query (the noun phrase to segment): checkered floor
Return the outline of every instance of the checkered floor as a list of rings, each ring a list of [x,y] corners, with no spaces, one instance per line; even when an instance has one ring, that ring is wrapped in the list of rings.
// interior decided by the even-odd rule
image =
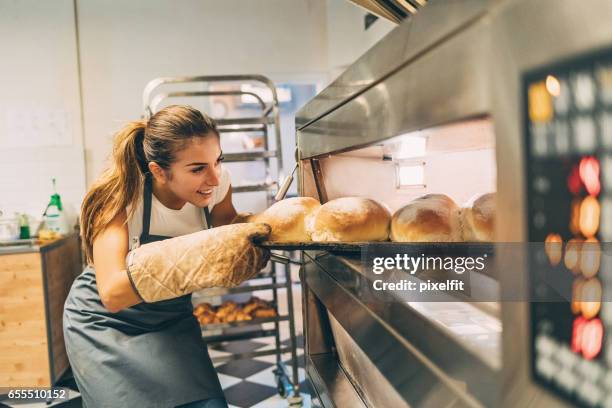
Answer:
[[[276,355],[269,355],[251,359],[237,360],[215,364],[224,393],[230,407],[254,407],[258,408],[271,407],[288,407],[288,401],[279,396],[273,371],[276,366]],[[240,353],[267,350],[274,350],[274,337],[253,340],[235,341],[209,347],[211,358],[228,355],[232,353]],[[316,401],[312,401],[310,385],[305,378],[303,346],[303,339],[301,335],[297,337],[298,350],[298,374],[303,407],[317,406]],[[292,363],[291,354],[284,354],[282,360],[292,381]],[[291,340],[287,339],[282,342],[282,346],[289,346]]]
[[[276,355],[272,355],[218,363],[214,363],[229,407],[278,408],[289,407],[289,402],[278,394],[276,381],[273,371],[276,366]],[[304,363],[303,337],[300,333],[302,328],[301,309],[301,287],[297,284],[293,285],[295,326],[298,332],[297,341],[298,367],[298,374],[302,399],[302,407],[320,407],[319,401],[312,397],[312,391],[308,382],[305,378]],[[275,340],[273,336],[251,340],[235,341],[209,345],[209,351],[211,358],[252,351],[275,350]],[[77,391],[70,391],[70,402],[47,405],[43,403],[36,403],[14,406],[21,408],[81,408],[81,399]],[[282,322],[280,328],[281,342],[283,346],[290,346],[288,323]],[[289,378],[292,382],[292,367],[291,354],[282,354],[282,360],[285,364]],[[286,314],[286,291],[279,289],[279,305],[281,314]],[[257,296],[266,299],[269,293],[263,292],[253,292]],[[76,390],[76,386],[68,382],[66,386]],[[263,327],[268,329],[271,324],[267,322]],[[0,407],[10,405],[4,405],[0,401]]]
[[[289,402],[278,394],[276,381],[273,371],[276,366],[276,355],[271,355],[219,363],[215,363],[218,374],[225,396],[230,408],[238,407],[243,408],[276,408],[289,407]],[[234,341],[209,346],[209,353],[212,358],[245,352],[271,350],[275,350],[274,337],[268,337],[255,340]],[[311,398],[311,391],[309,382],[305,379],[303,345],[303,338],[300,334],[297,338],[298,352],[298,375],[300,383],[300,394],[302,398],[302,408],[319,407],[318,401]],[[15,406],[21,408],[41,408],[45,407],[64,408],[81,408],[79,393],[71,391],[71,401],[64,403],[47,405],[43,403],[34,403]],[[284,354],[282,359],[292,382],[292,359],[290,354]],[[283,346],[290,346],[290,341],[288,338],[281,342]],[[10,407],[13,405],[5,405],[0,402],[0,407]]]

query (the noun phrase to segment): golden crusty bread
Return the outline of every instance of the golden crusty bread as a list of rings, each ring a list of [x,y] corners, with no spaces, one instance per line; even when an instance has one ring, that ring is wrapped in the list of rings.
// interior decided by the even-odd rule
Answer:
[[[414,200],[394,213],[391,223],[391,230],[390,237],[392,241],[399,242],[457,242],[461,240],[461,232],[459,222],[459,208],[455,202],[449,197],[443,194],[428,194]]]
[[[384,241],[388,240],[390,215],[386,208],[374,200],[360,197],[345,197],[332,200],[322,205],[313,217],[311,226],[312,232],[312,240],[318,242],[343,242]]]
[[[306,242],[311,241],[310,233],[307,229],[306,224],[320,206],[320,204],[316,199],[309,197],[295,197],[282,200],[274,204],[260,214],[253,215],[248,218],[248,222],[264,223],[271,226],[271,233],[268,240],[278,242]]]
[[[461,210],[461,223],[463,240],[469,242],[490,242],[494,240],[495,197],[495,193],[487,193],[474,200],[472,206],[467,206]]]

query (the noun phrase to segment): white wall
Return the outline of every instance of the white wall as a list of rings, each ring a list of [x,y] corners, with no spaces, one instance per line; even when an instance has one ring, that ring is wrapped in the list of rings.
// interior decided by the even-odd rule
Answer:
[[[276,0],[256,1],[234,0],[186,0],[179,2],[167,0],[132,0],[125,2],[110,2],[106,0],[79,0],[78,7],[82,68],[87,179],[90,184],[104,167],[110,148],[110,137],[126,121],[137,119],[142,113],[141,103],[142,91],[149,80],[162,76],[231,74],[257,73],[286,78],[294,74],[327,73],[328,65],[325,0]]]
[[[85,190],[84,167],[79,95],[77,55],[73,4],[72,0],[39,1],[35,0],[0,0],[0,210],[11,215],[15,211],[28,213],[33,216],[41,216],[52,192],[51,178],[56,176],[59,190],[65,204],[75,212],[79,205]]]
[[[0,0],[0,148],[0,209],[8,213],[24,211],[36,216],[42,211],[51,192],[51,177],[57,177],[59,191],[67,205],[76,211],[87,188],[104,167],[111,148],[111,136],[123,123],[140,117],[142,89],[150,79],[161,76],[261,73],[279,81],[320,82],[330,78],[329,72],[339,73],[385,34],[394,25],[379,19],[367,32],[363,26],[364,11],[345,0],[181,0],[133,0],[127,1],[77,0],[78,36],[73,0]],[[79,91],[79,62],[76,51],[80,51],[82,94],[82,113]]]
[[[380,18],[376,21],[366,30],[364,26],[364,17],[368,12],[347,0],[327,0],[328,61],[331,78],[335,78],[397,25],[384,19]]]

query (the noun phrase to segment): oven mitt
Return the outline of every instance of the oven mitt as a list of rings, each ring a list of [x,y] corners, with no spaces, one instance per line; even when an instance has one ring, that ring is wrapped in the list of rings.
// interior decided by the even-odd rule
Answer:
[[[251,222],[251,220],[254,215],[253,213],[249,212],[239,212],[232,220],[230,224],[245,223]]]
[[[265,265],[269,258],[269,252],[253,243],[265,240],[270,233],[270,228],[267,224],[257,223],[250,224],[242,223],[223,226],[161,241],[145,244],[130,252],[127,258],[127,273],[136,292],[145,302],[154,302],[178,297],[201,289],[213,287],[234,287],[257,274]]]

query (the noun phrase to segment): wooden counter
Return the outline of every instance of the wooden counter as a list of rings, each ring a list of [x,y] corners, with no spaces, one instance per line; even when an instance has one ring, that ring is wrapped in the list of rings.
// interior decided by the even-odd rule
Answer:
[[[41,387],[53,385],[67,369],[69,365],[64,345],[62,321],[64,303],[73,281],[81,272],[81,254],[78,237],[72,235],[44,245],[23,247],[1,248],[0,254],[0,387]]]

